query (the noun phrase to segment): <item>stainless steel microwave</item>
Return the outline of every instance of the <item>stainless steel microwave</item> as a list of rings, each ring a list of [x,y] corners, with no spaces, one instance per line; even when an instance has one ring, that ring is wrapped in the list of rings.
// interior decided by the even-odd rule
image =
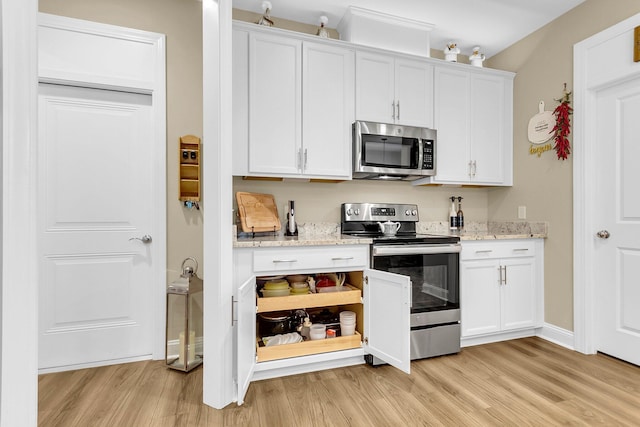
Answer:
[[[360,179],[415,180],[422,177],[436,175],[436,140],[437,132],[433,129],[413,127],[391,124],[356,121],[353,125],[353,179]]]

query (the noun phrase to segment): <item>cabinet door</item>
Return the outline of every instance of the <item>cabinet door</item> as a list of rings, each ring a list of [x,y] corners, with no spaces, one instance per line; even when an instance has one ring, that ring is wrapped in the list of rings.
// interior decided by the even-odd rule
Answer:
[[[365,351],[379,358],[393,366],[405,372],[410,374],[410,329],[411,283],[409,277],[391,273],[373,270],[365,270],[364,299],[364,333]]]
[[[347,49],[306,42],[303,45],[303,112],[302,117],[304,174],[316,177],[336,177],[344,179],[351,179],[351,166],[352,124],[354,120],[354,52]]]
[[[237,404],[241,405],[243,402],[256,366],[256,283],[255,276],[253,276],[238,288],[236,300],[236,327],[237,349]]]
[[[395,99],[397,103],[396,112],[397,122],[404,125],[433,128],[433,66],[424,62],[414,61],[403,59],[396,59],[395,64]]]
[[[502,297],[502,329],[505,330],[536,326],[537,301],[536,294],[535,259],[532,257],[524,257],[522,258],[504,259],[501,263],[506,269],[504,273],[506,277],[505,284],[501,287]]]
[[[248,175],[248,151],[249,137],[248,133],[249,121],[249,96],[248,92],[249,84],[249,33],[245,31],[234,30],[232,40],[233,46],[232,59],[233,81],[233,98],[232,102],[233,114],[232,122],[233,126],[233,155],[232,174],[235,176],[243,176]]]
[[[499,264],[498,260],[484,260],[480,261],[465,261],[460,263],[460,282],[461,328],[463,337],[496,332],[500,330],[501,326],[500,284]]]
[[[469,182],[470,162],[469,143],[470,110],[469,101],[469,83],[470,77],[468,72],[440,67],[436,67],[435,71],[434,104],[434,127],[437,131],[437,152],[436,175],[431,182],[460,183]]]
[[[356,52],[356,119],[360,120],[387,123],[394,123],[394,111],[393,107],[394,97],[394,58],[388,56],[362,52]]]
[[[470,157],[473,163],[471,181],[478,184],[501,184],[504,180],[505,161],[511,160],[505,158],[505,135],[503,131],[506,121],[512,119],[505,117],[505,93],[504,78],[496,76],[472,74],[470,84],[470,99],[471,109],[470,113],[471,145],[471,152]]]
[[[302,41],[272,35],[251,33],[249,43],[249,172],[255,174],[269,174],[288,175],[301,173],[301,63]]]

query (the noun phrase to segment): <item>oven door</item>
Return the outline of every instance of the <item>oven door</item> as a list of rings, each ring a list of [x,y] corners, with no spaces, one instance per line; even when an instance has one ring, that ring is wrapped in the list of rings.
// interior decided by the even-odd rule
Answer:
[[[374,245],[372,249],[372,265],[374,269],[408,276],[412,282],[411,313],[417,313],[442,310],[459,309],[459,256],[461,249],[461,244],[433,245],[407,244],[405,245]]]

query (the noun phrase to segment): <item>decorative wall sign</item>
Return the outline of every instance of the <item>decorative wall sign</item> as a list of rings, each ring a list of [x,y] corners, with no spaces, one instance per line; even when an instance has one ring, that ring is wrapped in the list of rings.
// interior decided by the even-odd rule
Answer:
[[[528,139],[532,144],[529,150],[529,154],[537,154],[539,158],[543,152],[552,150],[551,144],[545,144],[553,135],[552,130],[555,124],[553,112],[544,110],[545,105],[544,101],[539,101],[539,112],[530,119],[528,127]]]

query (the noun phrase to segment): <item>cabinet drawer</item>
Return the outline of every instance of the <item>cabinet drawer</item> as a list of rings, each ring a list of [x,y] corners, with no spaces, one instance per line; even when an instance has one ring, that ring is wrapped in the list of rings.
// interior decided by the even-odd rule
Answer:
[[[293,357],[309,355],[356,348],[361,348],[361,335],[357,330],[354,335],[348,336],[343,336],[319,340],[311,340],[293,344],[289,344],[266,347],[257,346],[257,361],[262,362]]]
[[[368,246],[334,246],[330,247],[318,247],[263,249],[254,251],[253,260],[253,269],[255,274],[278,272],[287,272],[311,270],[318,272],[350,269],[355,267],[366,268],[368,261]]]
[[[532,240],[516,240],[514,241],[486,241],[480,242],[476,241],[470,242],[462,242],[461,260],[488,259],[504,258],[530,256],[535,256],[535,242]]]

